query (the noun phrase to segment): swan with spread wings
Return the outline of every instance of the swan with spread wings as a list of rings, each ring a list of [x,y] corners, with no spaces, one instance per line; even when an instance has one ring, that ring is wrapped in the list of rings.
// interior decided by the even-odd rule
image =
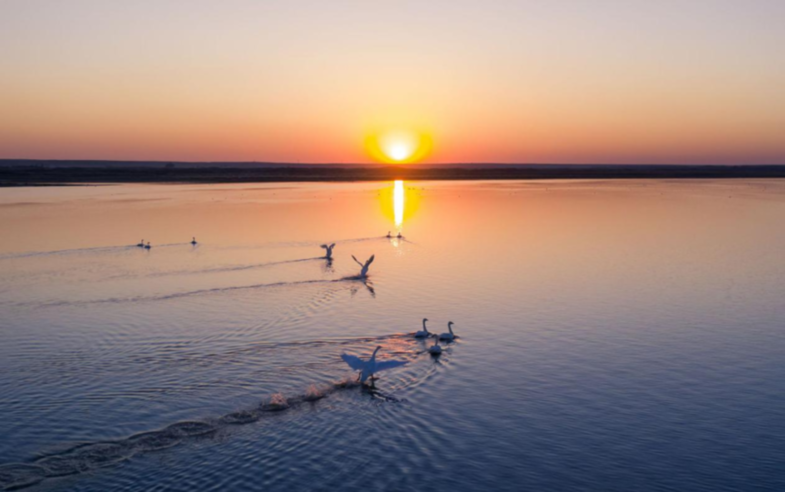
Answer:
[[[372,355],[367,361],[355,356],[347,354],[342,354],[341,358],[354,370],[360,371],[358,379],[361,383],[365,383],[365,381],[372,377],[374,373],[404,365],[408,362],[407,361],[393,360],[377,361],[376,358],[378,352],[383,346],[377,346]]]

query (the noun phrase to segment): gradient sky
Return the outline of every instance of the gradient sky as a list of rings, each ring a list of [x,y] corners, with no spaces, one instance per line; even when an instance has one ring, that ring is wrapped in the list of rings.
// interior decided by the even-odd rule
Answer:
[[[426,134],[434,146],[424,162],[652,163],[785,163],[785,0],[582,1],[261,1],[207,1],[1,0],[0,5],[0,158],[287,161],[292,162],[371,162],[365,143],[369,135],[395,130]]]

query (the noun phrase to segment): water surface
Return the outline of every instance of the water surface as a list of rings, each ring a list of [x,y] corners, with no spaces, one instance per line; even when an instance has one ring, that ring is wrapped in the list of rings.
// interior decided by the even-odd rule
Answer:
[[[785,261],[785,182],[774,180],[717,181],[414,182],[410,183],[231,185],[135,185],[6,189],[0,195],[0,454],[0,487],[29,485],[38,490],[459,490],[785,490],[782,453],[785,448]],[[380,357],[408,360],[404,367],[380,374],[375,393],[356,388],[340,354],[368,355],[381,344]],[[427,316],[432,331],[443,332],[451,320],[459,337],[436,361],[424,351],[429,344],[409,337]],[[375,254],[368,282],[349,279],[360,270],[350,255],[362,261]],[[320,244],[336,242],[333,262],[324,261]],[[141,239],[152,242],[150,251],[135,246]]]

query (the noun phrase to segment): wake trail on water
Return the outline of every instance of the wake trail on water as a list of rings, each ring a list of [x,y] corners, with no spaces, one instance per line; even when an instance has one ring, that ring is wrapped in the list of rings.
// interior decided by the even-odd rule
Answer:
[[[85,253],[107,253],[131,250],[136,249],[144,249],[134,245],[128,245],[124,246],[109,246],[103,247],[81,248],[67,249],[47,251],[41,251],[14,253],[0,255],[0,261],[6,260],[35,257],[56,256],[60,256]],[[169,243],[167,244],[153,245],[152,249],[167,247],[188,245],[191,243]]]
[[[321,257],[313,257],[309,258],[276,261],[246,265],[241,265],[222,267],[216,267],[197,270],[185,270],[165,272],[157,272],[147,275],[149,277],[159,277],[179,275],[189,275],[211,273],[217,273],[232,272],[256,269],[279,265],[303,262],[319,260],[324,260],[327,258]]]
[[[121,297],[79,301],[60,301],[27,303],[23,302],[17,303],[0,303],[0,305],[11,305],[17,307],[35,307],[40,308],[74,306],[151,302],[164,301],[194,296],[245,290],[249,290],[315,284],[332,284],[341,282],[358,281],[365,280],[357,276],[337,279],[321,279],[297,281],[289,281],[238,286],[221,287],[149,296]]]
[[[392,395],[361,385],[353,376],[330,383],[319,385],[311,384],[304,393],[288,397],[278,392],[252,408],[235,411],[216,418],[180,421],[158,430],[136,433],[124,439],[81,444],[63,451],[39,457],[28,462],[12,463],[0,465],[0,490],[15,490],[35,485],[47,479],[87,473],[105,467],[115,465],[130,459],[136,455],[167,449],[187,441],[210,436],[229,427],[256,423],[268,417],[292,410],[307,404],[313,404],[340,391],[361,388],[363,393],[381,401],[395,403],[406,402]],[[402,333],[388,336],[350,339],[354,341],[373,341],[403,337]],[[426,378],[434,372],[427,371]],[[423,354],[415,353],[415,357]]]

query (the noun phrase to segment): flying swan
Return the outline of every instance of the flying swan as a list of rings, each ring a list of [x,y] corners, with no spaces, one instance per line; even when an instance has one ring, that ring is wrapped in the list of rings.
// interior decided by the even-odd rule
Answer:
[[[376,357],[377,353],[383,346],[377,346],[369,360],[363,360],[355,356],[342,353],[341,358],[354,370],[361,371],[358,378],[361,383],[365,383],[366,380],[372,377],[374,373],[408,364],[406,361],[394,360],[389,360],[377,362]]]
[[[371,263],[374,261],[375,255],[373,255],[367,260],[365,264],[361,263],[353,254],[352,257],[356,263],[357,262],[361,267],[361,271],[359,275],[357,276],[360,278],[366,278],[367,276],[368,269]]]
[[[329,245],[323,243],[320,247],[326,250],[325,258],[331,261],[332,257],[332,251],[335,246],[335,243],[333,243]]]

